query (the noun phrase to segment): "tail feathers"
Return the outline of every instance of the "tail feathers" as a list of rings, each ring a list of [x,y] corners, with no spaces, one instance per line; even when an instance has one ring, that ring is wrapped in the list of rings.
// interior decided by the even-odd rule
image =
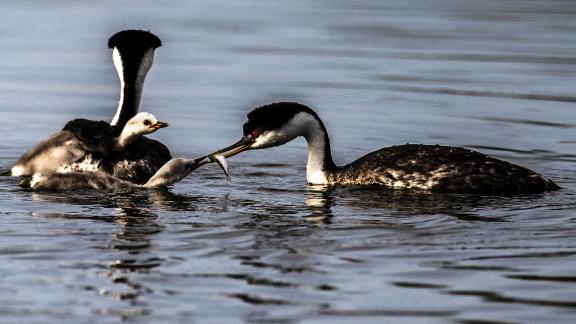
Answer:
[[[548,179],[544,178],[543,177],[544,181],[544,187],[546,191],[553,191],[561,189],[561,187],[554,182]]]
[[[0,176],[10,176],[11,174],[11,169],[10,169],[0,172]]]

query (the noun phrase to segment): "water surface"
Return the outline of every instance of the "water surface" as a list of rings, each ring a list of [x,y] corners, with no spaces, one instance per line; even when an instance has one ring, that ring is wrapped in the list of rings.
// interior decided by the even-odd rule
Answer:
[[[71,1],[1,2],[0,107],[4,121],[0,133],[0,168],[6,169],[29,147],[75,117],[111,120],[118,100],[118,82],[105,41],[116,31],[127,28],[150,29],[163,40],[146,83],[141,108],[172,124],[151,136],[167,144],[176,156],[195,157],[238,140],[246,113],[254,106],[282,100],[301,101],[317,110],[331,134],[335,161],[341,165],[380,147],[406,143],[435,143],[469,147],[531,168],[558,182],[565,190],[541,195],[501,196],[433,195],[383,191],[373,188],[336,188],[308,187],[305,183],[305,143],[301,139],[280,148],[243,154],[230,160],[233,183],[227,184],[217,167],[207,167],[168,189],[127,192],[78,191],[63,193],[37,192],[20,188],[16,178],[0,177],[0,322],[117,322],[125,320],[144,322],[332,322],[361,321],[493,323],[573,322],[576,316],[576,262],[575,166],[576,5],[571,1],[251,1],[238,2],[206,1],[137,2],[107,1],[83,4]]]

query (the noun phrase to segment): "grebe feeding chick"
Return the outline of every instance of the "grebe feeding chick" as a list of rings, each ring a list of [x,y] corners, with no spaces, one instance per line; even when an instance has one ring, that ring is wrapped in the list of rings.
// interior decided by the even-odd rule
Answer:
[[[116,128],[103,121],[94,121],[83,119],[78,119],[68,122],[62,130],[54,134],[27,151],[16,163],[11,169],[11,175],[18,176],[31,175],[37,173],[76,171],[96,171],[113,163],[107,161],[107,157],[117,154],[122,155],[122,153],[130,144],[143,135],[152,133],[161,128],[169,126],[168,124],[157,120],[152,114],[142,112],[130,119],[126,124],[118,137]]]
[[[524,167],[463,148],[433,145],[408,144],[384,148],[368,154],[345,166],[337,167],[332,158],[329,138],[325,126],[316,113],[308,107],[297,103],[281,102],[259,107],[247,114],[248,120],[243,126],[243,137],[239,142],[212,154],[223,154],[226,158],[247,150],[267,148],[282,145],[300,136],[306,139],[308,146],[308,157],[306,177],[309,184],[333,185],[380,185],[390,189],[406,189],[453,193],[483,193],[487,194],[510,193],[536,193],[555,190],[561,188],[550,180]]]

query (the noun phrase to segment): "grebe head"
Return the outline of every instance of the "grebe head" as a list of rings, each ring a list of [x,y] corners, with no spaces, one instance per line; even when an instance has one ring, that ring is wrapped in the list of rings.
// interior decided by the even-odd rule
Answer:
[[[114,64],[118,72],[121,79],[135,79],[138,74],[146,74],[152,65],[155,49],[161,46],[161,42],[159,38],[150,32],[139,30],[124,30],[113,35],[108,42],[108,47],[113,50],[113,54]]]
[[[113,59],[121,84],[121,97],[119,106],[116,115],[110,124],[123,128],[126,122],[137,113],[144,82],[146,76],[153,63],[155,49],[161,46],[161,42],[159,38],[150,32],[138,30],[124,30],[113,35],[108,42],[108,47],[113,50]]]
[[[152,133],[161,128],[167,127],[169,124],[164,122],[158,121],[155,116],[149,113],[145,112],[141,112],[129,120],[121,133],[128,133],[138,135],[143,135]]]
[[[278,102],[259,107],[253,110],[247,115],[248,119],[243,126],[243,136],[241,140],[234,144],[228,147],[213,153],[214,154],[222,154],[226,157],[232,156],[249,149],[262,149],[282,145],[300,136],[309,137],[315,132],[323,132],[323,126],[318,116],[313,110],[306,106],[298,103],[290,102]]]

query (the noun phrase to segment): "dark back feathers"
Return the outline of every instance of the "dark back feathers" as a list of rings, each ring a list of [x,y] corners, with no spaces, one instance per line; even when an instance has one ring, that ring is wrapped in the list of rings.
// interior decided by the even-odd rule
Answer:
[[[66,124],[62,130],[71,132],[75,137],[92,150],[105,154],[107,154],[111,152],[113,148],[115,138],[119,135],[117,129],[106,122],[102,121],[96,121],[84,119],[74,119]]]

